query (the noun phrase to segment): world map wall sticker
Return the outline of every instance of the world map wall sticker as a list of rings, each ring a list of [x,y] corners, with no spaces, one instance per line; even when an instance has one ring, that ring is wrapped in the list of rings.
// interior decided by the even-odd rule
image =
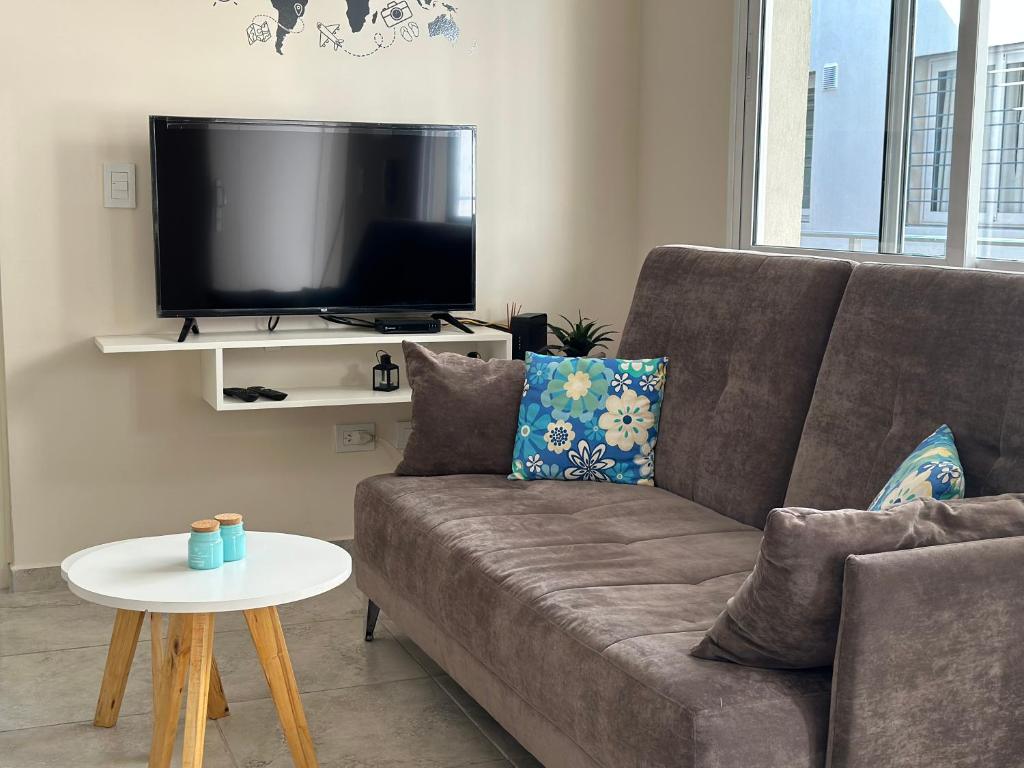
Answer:
[[[404,44],[415,43],[422,39],[443,39],[454,45],[459,41],[461,31],[456,19],[458,11],[456,6],[444,0],[213,0],[212,6],[236,8],[256,2],[268,7],[253,16],[244,30],[249,46],[272,46],[277,54],[283,55],[294,42],[287,42],[308,29],[317,33],[312,37],[321,49],[362,59],[388,49],[400,41]],[[324,15],[322,19],[306,21],[311,11]]]

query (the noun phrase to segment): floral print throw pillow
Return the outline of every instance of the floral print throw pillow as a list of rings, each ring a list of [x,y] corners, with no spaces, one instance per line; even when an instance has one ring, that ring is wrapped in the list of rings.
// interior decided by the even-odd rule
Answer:
[[[964,498],[964,478],[962,465],[956,448],[952,431],[944,424],[922,442],[899,467],[868,508],[871,511],[883,511],[900,504],[922,498],[930,498],[941,501]]]
[[[521,403],[510,480],[560,479],[654,485],[654,456],[668,360],[664,357],[636,360],[558,357],[527,352],[526,375]]]

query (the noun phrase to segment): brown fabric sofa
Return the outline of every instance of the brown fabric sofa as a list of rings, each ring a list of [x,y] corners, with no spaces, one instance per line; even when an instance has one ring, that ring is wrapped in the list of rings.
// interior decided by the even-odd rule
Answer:
[[[653,250],[643,268],[619,351],[622,357],[671,356],[656,459],[656,488],[556,481],[513,482],[501,476],[375,477],[361,483],[356,494],[356,574],[359,587],[539,759],[548,766],[672,766],[702,768],[1019,765],[1024,758],[1024,665],[1014,663],[1024,631],[1024,598],[1019,597],[1024,538],[1013,538],[849,558],[836,669],[768,670],[697,659],[689,654],[753,567],[767,513],[787,502],[824,509],[865,506],[905,454],[940,423],[949,423],[958,440],[970,495],[1024,490],[1024,278],[928,268],[854,265],[846,261],[670,247]],[[903,610],[891,609],[902,589],[913,598]]]

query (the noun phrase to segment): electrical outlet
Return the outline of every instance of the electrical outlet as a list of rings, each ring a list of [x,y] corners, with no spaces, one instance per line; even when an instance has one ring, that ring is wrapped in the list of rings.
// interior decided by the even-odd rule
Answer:
[[[376,431],[375,424],[343,425],[335,425],[335,453],[371,451],[376,449]]]

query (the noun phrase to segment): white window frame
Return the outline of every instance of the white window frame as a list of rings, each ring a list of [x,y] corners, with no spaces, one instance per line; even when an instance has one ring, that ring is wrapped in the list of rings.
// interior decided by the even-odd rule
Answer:
[[[984,167],[981,163],[984,136],[989,52],[987,35],[990,0],[962,0],[957,52],[952,160],[945,254],[944,258],[755,244],[754,240],[757,212],[757,170],[765,30],[770,24],[770,0],[736,0],[736,15],[732,117],[733,149],[730,165],[729,245],[758,252],[804,254],[846,258],[860,262],[943,265],[949,267],[1024,272],[1024,263],[979,258],[978,237]],[[907,136],[910,102],[906,86],[913,62],[909,56],[915,6],[914,0],[894,0],[890,48],[890,92],[886,135],[904,137],[903,142],[887,142],[883,172],[881,243],[883,249],[902,250]]]

